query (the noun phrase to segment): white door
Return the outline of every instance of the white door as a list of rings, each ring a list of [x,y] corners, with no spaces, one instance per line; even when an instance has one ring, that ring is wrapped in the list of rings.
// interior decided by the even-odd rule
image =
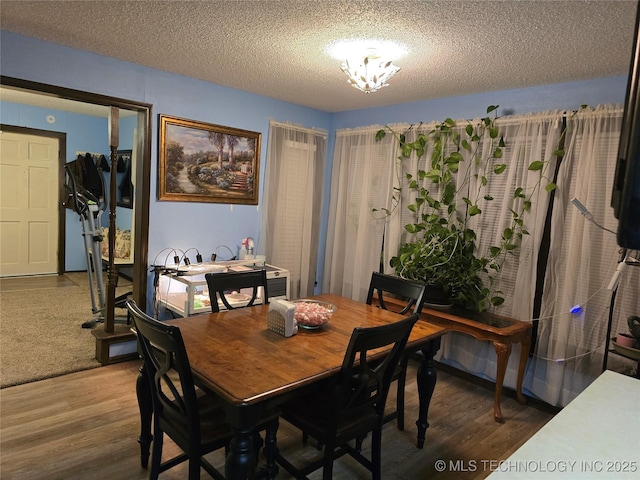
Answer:
[[[3,131],[0,135],[0,276],[12,276],[57,273],[58,243],[58,217],[59,207],[58,178],[59,146],[58,139]]]

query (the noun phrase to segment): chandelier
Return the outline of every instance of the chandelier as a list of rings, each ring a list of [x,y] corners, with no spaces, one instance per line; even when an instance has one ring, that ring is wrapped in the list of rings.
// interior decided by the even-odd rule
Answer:
[[[348,77],[351,85],[367,94],[378,90],[383,87],[388,86],[387,81],[397,73],[401,69],[390,61],[384,60],[377,54],[372,53],[359,60],[345,60],[340,68]]]

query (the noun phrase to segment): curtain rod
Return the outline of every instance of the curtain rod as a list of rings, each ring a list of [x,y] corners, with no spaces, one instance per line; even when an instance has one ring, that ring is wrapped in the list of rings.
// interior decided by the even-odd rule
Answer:
[[[519,121],[524,118],[535,119],[548,119],[568,117],[576,113],[580,115],[598,115],[606,112],[623,113],[623,107],[618,104],[601,104],[589,109],[575,110],[548,110],[540,112],[535,112],[502,116],[497,118],[498,123],[507,123],[510,121]],[[421,126],[419,122],[413,124],[409,123],[396,123],[383,126],[377,125],[366,126],[347,129],[341,129],[336,131],[336,136],[346,135],[356,133],[361,133],[376,132],[387,127],[397,130],[405,130],[410,127],[417,128],[419,125],[421,129],[427,128],[431,128],[440,122],[434,121],[423,122]],[[461,119],[455,120],[456,122],[477,121],[480,117],[472,119]]]
[[[270,125],[278,126],[300,131],[300,132],[313,134],[323,136],[325,139],[328,135],[328,131],[324,129],[315,128],[315,127],[311,128],[307,128],[299,125],[295,125],[291,123],[286,123],[280,122],[270,119]]]

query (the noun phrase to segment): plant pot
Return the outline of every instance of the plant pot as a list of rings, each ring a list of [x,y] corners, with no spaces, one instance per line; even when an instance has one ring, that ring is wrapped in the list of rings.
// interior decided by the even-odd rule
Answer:
[[[427,284],[425,291],[424,301],[423,305],[428,308],[439,309],[448,309],[453,307],[453,304],[445,292],[443,287],[439,285],[431,285]]]
[[[640,317],[636,316],[632,316],[628,317],[628,326],[632,336],[639,342],[640,342]]]
[[[631,335],[624,333],[619,333],[615,340],[618,344],[624,347],[628,347],[633,348],[635,347],[636,342],[635,338]]]

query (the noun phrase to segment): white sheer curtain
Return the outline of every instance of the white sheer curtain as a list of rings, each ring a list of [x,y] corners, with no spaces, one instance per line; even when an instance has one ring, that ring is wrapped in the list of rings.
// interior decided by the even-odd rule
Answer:
[[[533,393],[553,405],[565,405],[595,379],[601,371],[611,294],[607,287],[617,266],[620,254],[614,234],[604,229],[615,230],[617,226],[610,203],[612,184],[621,127],[622,108],[609,105],[578,112],[568,133],[566,153],[558,174],[558,193],[554,202],[551,232],[551,248],[545,279],[536,350],[526,383]],[[617,295],[612,335],[626,331],[626,317],[640,311],[640,268],[628,268],[623,277]],[[585,205],[601,228],[590,222],[569,202],[575,196]],[[583,308],[574,315],[569,311],[578,304]],[[610,363],[620,362],[620,357],[610,356]]]
[[[262,216],[261,220],[259,252],[265,254],[268,263],[290,270],[290,299],[312,295],[315,285],[322,197],[322,184],[327,135],[326,131],[309,129],[271,121],[270,126],[268,151],[265,175]]]
[[[484,206],[482,215],[474,218],[479,251],[497,243],[510,217],[509,209],[517,207],[512,194],[517,185],[532,189],[540,177],[538,172],[527,170],[533,160],[548,161],[544,178],[532,199],[532,207],[525,217],[526,234],[517,255],[510,256],[496,285],[504,294],[506,301],[495,312],[525,321],[533,321],[535,300],[541,302],[537,348],[529,363],[524,387],[552,405],[565,405],[598,375],[601,369],[610,295],[606,287],[617,265],[619,254],[614,235],[586,221],[569,202],[576,195],[605,227],[615,231],[616,223],[609,203],[619,136],[622,110],[619,106],[602,106],[577,113],[554,111],[500,118],[497,122],[507,143],[502,160],[508,165],[507,173],[492,178],[489,193],[494,199],[491,206]],[[385,242],[384,269],[389,272],[388,261],[407,238],[401,226],[410,220],[405,206],[408,198],[384,221],[373,219],[372,208],[391,207],[392,188],[398,186],[407,171],[416,171],[415,158],[398,163],[396,142],[390,134],[381,142],[375,142],[376,127],[337,132],[331,199],[328,242],[323,289],[362,300],[372,271],[379,268],[383,233]],[[492,345],[461,334],[448,334],[444,339],[437,358],[487,378],[495,379],[496,355]],[[625,318],[640,311],[640,268],[629,267],[622,278],[618,292],[612,335],[627,331]],[[542,279],[538,279],[538,264],[551,198],[544,188],[557,171],[558,176],[550,229],[550,248],[541,298],[536,299]],[[505,380],[505,386],[515,387],[519,347],[514,345]],[[559,145],[565,118],[569,125],[565,143],[565,157],[558,168],[554,154]],[[583,312],[576,317],[567,313],[576,304],[583,304]],[[609,364],[624,364],[624,360],[610,354]],[[395,132],[405,131],[409,125],[391,125]],[[427,131],[434,125],[420,126]]]
[[[496,121],[506,141],[502,161],[508,165],[506,171],[500,176],[492,177],[487,191],[495,200],[481,204],[483,214],[472,218],[472,225],[477,234],[479,251],[484,252],[491,245],[499,245],[501,236],[511,217],[510,210],[521,211],[521,200],[514,199],[514,192],[517,187],[523,187],[526,195],[530,196],[531,208],[523,217],[527,234],[523,235],[520,247],[514,254],[507,255],[502,272],[496,280],[495,288],[503,292],[506,302],[495,311],[523,321],[531,321],[537,274],[537,263],[547,210],[551,197],[545,188],[552,179],[557,165],[557,158],[553,155],[559,143],[562,130],[564,111],[548,111],[540,113],[505,117]],[[537,160],[544,161],[546,166],[542,172],[529,170],[528,165]]]
[[[373,213],[374,208],[390,208],[393,182],[395,161],[397,150],[390,135],[378,142],[374,137],[379,127],[370,127],[365,129],[337,131],[332,174],[330,207],[323,287],[323,291],[335,293],[361,301],[365,300],[372,272],[379,270],[382,241],[385,224],[385,219]]]
[[[325,288],[345,295],[343,288],[358,284],[354,294],[349,288],[349,295],[359,299],[369,280],[371,271],[380,267],[379,253],[383,232],[385,244],[383,266],[389,273],[389,259],[396,254],[400,244],[409,239],[402,226],[413,220],[406,206],[411,200],[411,192],[404,188],[398,206],[384,222],[371,216],[372,208],[392,208],[392,188],[401,186],[407,172],[416,174],[418,160],[414,157],[398,162],[398,143],[390,133],[380,142],[375,141],[375,134],[380,127],[369,127],[361,129],[337,131],[333,171]],[[562,128],[562,112],[556,111],[542,114],[506,117],[498,121],[507,141],[502,161],[508,164],[507,173],[493,178],[488,193],[495,197],[491,205],[483,205],[482,223],[475,223],[479,246],[481,250],[498,243],[510,214],[508,210],[515,207],[513,192],[517,186],[532,187],[539,175],[526,169],[532,160],[551,160],[549,170],[553,173],[554,161],[551,157]],[[526,320],[531,320],[537,252],[548,201],[543,182],[541,189],[532,200],[534,205],[527,217],[527,230],[532,234],[525,237],[521,255],[526,261],[526,266],[518,276],[518,257],[513,257],[505,264],[503,273],[497,285],[509,297],[499,312]],[[430,123],[408,131],[406,141],[412,141],[418,132],[429,132],[436,124]],[[513,311],[511,297],[525,293],[532,298],[524,302],[516,302],[518,311]],[[395,132],[406,132],[408,124],[390,125]],[[458,121],[460,129],[464,129],[466,120]],[[388,185],[379,184],[382,178],[387,178]],[[424,157],[429,159],[431,152],[427,150]],[[357,218],[357,223],[344,220]],[[358,237],[364,241],[360,245],[357,241]],[[367,260],[363,265],[364,254]]]
[[[562,130],[564,111],[550,111],[541,113],[503,117],[497,123],[506,143],[501,161],[507,165],[506,171],[501,175],[491,177],[486,193],[493,197],[493,201],[481,203],[482,214],[472,218],[471,226],[476,231],[478,252],[485,252],[490,245],[499,245],[501,236],[511,217],[510,209],[519,211],[519,201],[513,198],[516,187],[524,187],[526,195],[531,195],[532,209],[524,215],[525,229],[529,234],[523,236],[520,248],[507,256],[500,275],[495,280],[494,288],[502,292],[505,303],[494,309],[496,313],[525,321],[532,321],[537,277],[537,262],[550,196],[545,189],[556,168],[556,158],[553,154],[557,147]],[[450,363],[487,378],[495,380],[497,357],[492,345],[461,334],[451,334],[444,337],[438,359]],[[517,374],[517,360],[519,356],[519,346],[514,346],[506,374],[505,385],[515,386]],[[543,160],[548,165],[540,182],[540,171],[528,171],[528,166],[535,160]]]
[[[431,142],[425,145],[425,152],[420,161],[415,155],[401,160],[397,158],[399,154],[399,145],[397,140],[387,131],[386,137],[391,143],[394,154],[393,188],[396,199],[392,208],[392,214],[388,216],[385,228],[383,259],[384,273],[393,274],[393,270],[390,266],[390,259],[397,255],[398,250],[402,244],[413,240],[413,236],[404,229],[404,225],[417,222],[416,214],[412,213],[407,206],[415,202],[416,191],[406,188],[406,175],[411,174],[414,179],[418,177],[418,169],[426,169],[425,162],[429,162],[433,151]],[[427,134],[436,126],[435,122],[417,125],[399,124],[388,126],[395,132],[403,132],[406,142],[412,142],[416,140],[419,134]],[[425,186],[429,188],[433,196],[437,196],[438,188],[432,184],[428,185],[425,179]]]

